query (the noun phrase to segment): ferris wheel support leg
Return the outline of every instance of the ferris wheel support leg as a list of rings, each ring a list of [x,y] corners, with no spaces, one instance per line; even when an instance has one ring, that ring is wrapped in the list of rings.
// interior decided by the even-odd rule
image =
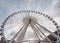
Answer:
[[[44,36],[44,38],[45,36],[47,41],[48,39],[49,43],[52,43],[50,39],[41,31],[41,28],[40,31]],[[38,29],[40,28],[36,26]]]
[[[59,39],[60,41],[60,37],[54,33],[50,31],[41,25],[37,23],[36,22],[37,25],[43,28],[50,33],[55,37]]]
[[[51,43],[52,43],[50,39],[46,37],[46,35],[41,31],[41,29],[39,30],[39,27],[35,25],[35,26],[33,25],[34,28],[35,28],[36,31],[38,29],[38,30],[44,35],[44,37],[46,37],[46,40],[48,40]],[[36,28],[37,28],[37,29]]]
[[[12,43],[13,41],[17,36],[20,32],[20,30],[21,32],[24,27],[23,25],[22,27],[19,31],[19,33],[18,31],[9,43]]]
[[[9,43],[12,43],[15,38],[17,37],[20,32],[21,30],[22,32],[22,30],[25,26],[26,25],[22,26],[22,27],[19,31],[19,33],[18,31]]]
[[[39,40],[42,40],[40,38],[41,37],[43,39],[43,37],[40,34],[37,29],[34,27],[34,25],[31,23],[31,26],[32,26],[34,32],[37,32],[37,34],[39,34],[38,38],[39,37]],[[39,37],[40,36],[40,37]]]
[[[24,37],[28,26],[26,26],[21,32],[18,37],[17,40],[17,41],[22,41]],[[21,42],[21,43],[22,43],[23,42]]]
[[[41,39],[40,39],[38,34],[39,34],[37,30],[35,30],[33,25],[31,25],[32,28],[39,40],[40,42]],[[41,36],[42,38],[43,40],[43,38],[40,34],[40,38]]]

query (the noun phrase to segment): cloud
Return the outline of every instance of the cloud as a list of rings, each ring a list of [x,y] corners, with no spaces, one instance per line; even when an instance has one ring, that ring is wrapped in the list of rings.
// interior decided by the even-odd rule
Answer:
[[[60,1],[58,0],[54,0],[50,9],[51,10],[49,10],[46,12],[52,16],[56,17],[59,16],[60,7],[59,9],[60,3],[59,5]]]
[[[53,2],[49,10],[48,9],[45,13],[49,15],[60,25],[60,18],[59,20],[60,16],[60,0],[53,0]]]
[[[60,18],[59,20],[60,16],[60,7],[59,9],[60,5],[60,0],[0,0],[0,26],[2,23],[5,19],[5,18],[14,12],[16,12],[22,10],[29,10],[29,9],[31,10],[35,10],[40,11],[46,13],[54,18],[54,20],[56,20],[59,25],[60,23]]]
[[[7,16],[9,16],[11,13],[16,12],[20,10],[30,10],[28,9],[33,10],[42,11],[43,12],[47,10],[51,7],[52,0],[45,0],[47,1],[43,0],[0,0],[0,20],[1,18],[0,22],[0,26],[1,24]],[[4,13],[3,14],[3,12],[4,12]]]

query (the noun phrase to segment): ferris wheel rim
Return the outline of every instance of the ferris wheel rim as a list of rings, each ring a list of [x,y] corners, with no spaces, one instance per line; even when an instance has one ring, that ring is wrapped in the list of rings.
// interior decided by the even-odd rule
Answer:
[[[6,22],[7,21],[12,17],[18,14],[19,13],[26,12],[30,12],[39,14],[44,16],[50,20],[55,26],[57,29],[57,34],[59,29],[60,28],[56,22],[57,21],[53,20],[54,19],[49,16],[45,14],[44,14],[41,12],[30,10],[21,10],[23,11],[19,11],[12,14],[7,17],[4,21],[1,27],[3,31],[2,30],[3,36],[5,39],[6,40],[5,36],[4,35],[4,26]]]

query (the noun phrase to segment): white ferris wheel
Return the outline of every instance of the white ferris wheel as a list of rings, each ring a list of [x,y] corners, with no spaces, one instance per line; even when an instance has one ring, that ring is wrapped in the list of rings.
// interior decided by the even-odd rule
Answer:
[[[59,31],[59,27],[60,28],[56,22],[54,21],[56,20],[52,20],[54,19],[49,16],[41,12],[30,10],[24,10],[20,11],[13,13],[5,19],[1,27],[0,32],[1,30],[0,36],[1,34],[1,40],[5,42],[6,43],[53,43],[54,42],[53,38],[52,41],[50,36],[53,36],[56,41],[56,43],[58,42],[59,43],[60,38],[59,33],[60,35]],[[32,33],[33,33],[33,34],[32,35]]]

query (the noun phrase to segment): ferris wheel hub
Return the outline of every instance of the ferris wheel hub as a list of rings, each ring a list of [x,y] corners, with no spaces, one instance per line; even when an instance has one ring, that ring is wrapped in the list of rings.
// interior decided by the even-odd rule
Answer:
[[[24,17],[23,20],[23,24],[25,24],[29,23],[29,24],[37,22],[37,19],[36,18],[31,16],[26,16],[28,17]]]

